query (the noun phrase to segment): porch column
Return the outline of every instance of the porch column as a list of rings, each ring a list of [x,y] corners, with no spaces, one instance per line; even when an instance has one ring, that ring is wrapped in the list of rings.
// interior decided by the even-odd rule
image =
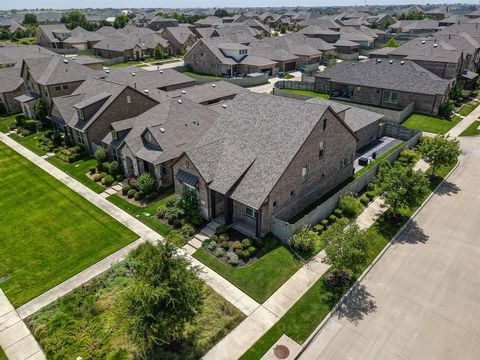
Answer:
[[[209,189],[210,201],[210,218],[213,219],[216,217],[216,206],[215,197],[215,193],[214,191]]]
[[[256,223],[256,237],[260,238],[261,236],[261,223],[262,223],[261,219],[261,215],[262,215],[261,211],[256,211],[256,215],[255,219]]]
[[[233,221],[233,200],[225,196],[224,201],[224,208],[225,224],[228,225],[232,223]]]

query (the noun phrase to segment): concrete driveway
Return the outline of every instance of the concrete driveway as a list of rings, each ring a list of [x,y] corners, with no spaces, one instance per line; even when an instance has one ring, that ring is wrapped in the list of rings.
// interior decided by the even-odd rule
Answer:
[[[184,61],[182,60],[178,60],[178,61],[166,63],[167,64],[157,65],[152,65],[144,67],[142,69],[150,71],[160,70],[164,69],[168,69],[173,68],[178,66],[182,66],[184,65]]]
[[[275,82],[282,80],[286,80],[281,78],[276,77],[272,77],[274,78],[269,79],[269,83],[267,84],[251,87],[248,89],[251,91],[259,93],[269,93],[273,90]],[[295,77],[287,80],[293,80],[300,81],[301,79],[302,73],[299,71],[295,71],[293,72],[288,72]]]
[[[480,157],[480,139],[462,139],[463,154],[460,165],[448,180],[417,215],[412,223],[374,267],[340,311],[331,318],[302,354],[300,359],[371,360],[411,360],[467,360],[480,359]]]

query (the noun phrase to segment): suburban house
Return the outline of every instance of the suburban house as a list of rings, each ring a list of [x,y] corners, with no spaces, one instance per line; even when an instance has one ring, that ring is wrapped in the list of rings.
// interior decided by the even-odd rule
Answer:
[[[167,93],[168,96],[173,97],[179,97],[188,99],[196,103],[204,105],[210,105],[224,102],[233,99],[238,95],[249,90],[226,81],[216,81],[181,89]]]
[[[33,107],[37,99],[41,99],[49,110],[52,103],[52,98],[72,94],[89,76],[100,76],[102,73],[80,64],[75,61],[71,61],[58,56],[51,56],[49,57],[41,57],[34,59],[24,59],[21,66],[21,76],[27,87],[27,94],[18,99],[22,104],[22,110],[27,116],[32,117],[34,113]]]
[[[187,191],[196,191],[199,202],[199,209],[205,219],[227,224],[249,236],[263,236],[272,230],[272,223],[277,216],[290,217],[297,213],[352,175],[357,140],[355,135],[345,123],[330,107],[271,95],[247,92],[238,96],[224,107],[220,107],[221,115],[194,148],[187,150],[173,166],[176,193],[180,195]]]
[[[63,42],[66,39],[70,36],[71,32],[72,31],[68,30],[64,24],[52,24],[50,25],[40,25],[38,26],[35,38],[37,44],[44,47],[55,49],[64,47]]]
[[[64,46],[67,46],[75,48],[81,51],[85,50],[90,49],[97,43],[103,39],[103,36],[95,32],[88,31],[80,27],[77,27],[71,31],[70,36],[63,41]]]
[[[200,27],[198,28],[207,27],[217,27],[222,26],[223,22],[222,18],[214,16],[208,16],[206,17],[198,20],[194,23],[195,27]]]
[[[30,58],[35,58],[48,56],[49,57],[57,54],[43,47],[36,45],[28,45],[6,44],[2,44],[0,47],[0,67],[14,67],[17,63],[21,64],[22,60]]]
[[[17,68],[6,68],[4,69],[0,69],[0,104],[2,104],[7,114],[17,113],[21,111],[21,106],[19,102],[15,98],[21,95],[26,93],[26,87],[23,80],[20,76],[20,70]]]
[[[289,69],[288,67],[283,71],[293,70],[299,67],[311,64],[319,64],[322,56],[322,51],[320,51],[315,47],[311,46],[307,42],[297,41],[298,37],[293,38],[286,36],[275,38],[271,37],[256,41],[252,45],[252,55],[257,52],[256,48],[259,46],[266,49],[265,56],[280,63],[281,59],[276,59],[273,53],[272,54],[268,54],[269,49],[273,48],[277,50],[286,51],[296,57],[294,66],[293,64]]]
[[[327,17],[321,17],[317,18],[311,17],[310,18],[302,21],[296,25],[302,28],[310,26],[316,26],[328,29],[334,31],[339,31],[340,27],[341,26],[331,19]]]
[[[424,19],[422,20],[402,20],[397,22],[393,24],[388,27],[392,33],[408,33],[417,34],[434,33],[441,30],[439,23],[440,22],[428,19]]]
[[[178,20],[171,18],[165,18],[160,16],[156,16],[149,21],[148,22],[146,27],[154,31],[158,31],[167,27],[178,27]]]
[[[333,43],[339,40],[341,35],[339,31],[330,30],[330,29],[315,25],[310,25],[300,30],[299,33],[304,35],[309,38],[318,38],[323,40],[329,43]]]
[[[350,101],[365,105],[398,110],[402,110],[413,105],[413,111],[425,114],[437,114],[440,106],[447,100],[450,87],[450,82],[441,78],[413,62],[406,60],[392,60],[371,59],[364,61],[345,61],[329,68],[315,75],[315,92],[329,93],[331,97],[346,101]]]
[[[360,48],[360,44],[359,43],[348,40],[343,40],[341,39],[336,42],[333,45],[338,58],[344,60],[357,60],[359,55]]]
[[[27,31],[28,30],[24,26],[17,22],[11,19],[0,19],[0,29],[8,31],[10,34],[23,33]]]
[[[158,101],[144,93],[129,86],[98,78],[91,77],[86,81],[70,95],[60,96],[53,99],[53,105],[48,117],[54,124],[55,128],[64,130],[66,135],[73,144],[83,145],[88,153],[93,154],[102,140],[110,131],[110,123],[136,116],[157,105]]]
[[[184,26],[178,26],[176,27],[166,27],[161,33],[161,37],[167,40],[171,48],[173,54],[177,55],[182,54],[188,50],[195,43],[197,39],[195,35],[188,27]]]
[[[218,112],[181,96],[173,98],[165,98],[158,104],[138,116],[111,123],[111,132],[107,133],[102,142],[107,146],[109,152],[115,160],[122,164],[127,176],[137,176],[144,172],[150,172],[154,174],[162,187],[172,186],[174,181],[172,165],[182,153],[193,147],[219,116]]]

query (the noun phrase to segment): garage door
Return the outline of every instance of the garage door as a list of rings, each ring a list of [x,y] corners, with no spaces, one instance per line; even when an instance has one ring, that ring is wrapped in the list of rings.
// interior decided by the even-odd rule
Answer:
[[[295,68],[296,62],[288,62],[290,63],[285,63],[285,71],[291,71],[295,70]]]

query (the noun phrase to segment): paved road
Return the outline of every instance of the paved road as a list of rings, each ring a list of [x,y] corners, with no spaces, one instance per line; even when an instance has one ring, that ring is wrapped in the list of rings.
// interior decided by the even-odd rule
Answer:
[[[480,176],[480,139],[461,139],[464,154],[460,165],[448,180],[417,215],[412,223],[400,237],[398,242],[390,248],[361,283],[360,287],[341,310],[331,318],[302,355],[300,359],[371,360],[461,360],[480,359],[480,237],[478,227],[480,223],[480,188],[477,183]]]

